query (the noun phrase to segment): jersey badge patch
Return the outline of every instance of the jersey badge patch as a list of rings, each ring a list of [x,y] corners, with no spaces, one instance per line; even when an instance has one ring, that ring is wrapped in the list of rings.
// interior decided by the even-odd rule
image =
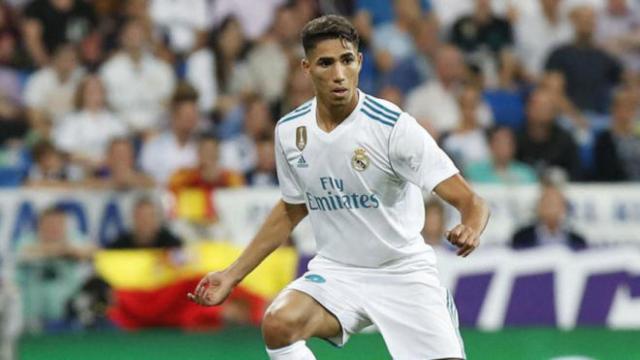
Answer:
[[[366,155],[366,150],[362,148],[357,148],[354,152],[354,154],[351,160],[352,167],[356,170],[361,172],[367,169],[370,163],[370,160],[367,154]]]
[[[296,166],[299,168],[307,168],[309,165],[304,158],[302,154],[301,154],[298,159]]]
[[[307,135],[306,126],[300,126],[296,128],[296,147],[301,151],[306,147],[307,141]]]

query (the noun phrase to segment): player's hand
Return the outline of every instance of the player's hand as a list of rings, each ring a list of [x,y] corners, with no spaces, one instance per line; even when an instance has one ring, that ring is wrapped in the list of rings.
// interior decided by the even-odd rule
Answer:
[[[449,242],[458,247],[457,255],[464,257],[468,256],[473,250],[479,246],[479,233],[473,229],[469,227],[462,224],[459,224],[449,231],[445,232],[445,236]]]
[[[202,278],[193,293],[188,293],[188,298],[199,305],[206,306],[214,306],[219,305],[227,298],[237,282],[225,272],[211,272]]]

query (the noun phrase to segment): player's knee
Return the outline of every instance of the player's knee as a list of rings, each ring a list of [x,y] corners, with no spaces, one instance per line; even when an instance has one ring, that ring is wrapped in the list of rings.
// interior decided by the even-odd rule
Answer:
[[[287,346],[303,338],[305,325],[306,321],[305,318],[285,309],[268,309],[263,319],[262,326],[263,336],[267,347],[273,349]]]

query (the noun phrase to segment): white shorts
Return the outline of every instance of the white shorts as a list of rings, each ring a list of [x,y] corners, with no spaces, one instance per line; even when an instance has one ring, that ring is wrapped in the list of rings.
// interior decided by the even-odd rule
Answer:
[[[457,312],[452,298],[447,289],[441,286],[435,269],[406,272],[387,272],[376,269],[355,268],[338,264],[329,260],[316,258],[309,265],[309,271],[289,285],[286,289],[294,289],[310,295],[337,318],[342,328],[342,334],[328,340],[340,348],[347,342],[350,335],[359,332],[364,328],[373,324],[378,328],[394,360],[402,360],[456,358],[466,358],[463,344],[458,328]]]

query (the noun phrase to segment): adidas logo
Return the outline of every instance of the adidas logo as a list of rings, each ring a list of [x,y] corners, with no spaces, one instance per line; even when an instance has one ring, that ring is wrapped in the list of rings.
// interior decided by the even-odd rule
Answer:
[[[304,155],[300,155],[299,159],[298,157],[297,166],[299,168],[305,168],[309,166],[307,162],[305,160],[303,156]]]

